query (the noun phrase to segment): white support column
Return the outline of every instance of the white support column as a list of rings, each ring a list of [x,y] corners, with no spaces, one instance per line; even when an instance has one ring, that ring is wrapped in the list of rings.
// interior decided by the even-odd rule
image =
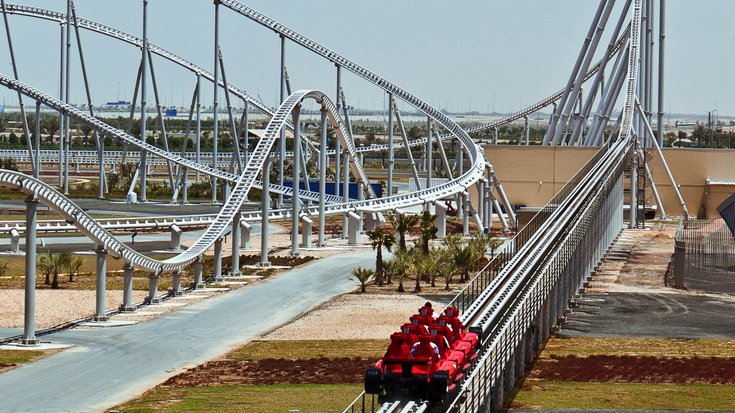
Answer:
[[[269,234],[268,219],[270,211],[270,205],[271,201],[269,193],[271,162],[270,155],[266,155],[262,171],[263,179],[263,188],[261,204],[262,217],[261,218],[261,258],[259,266],[264,267],[270,266],[270,263],[268,259],[269,249],[269,242],[268,238]]]
[[[361,221],[360,216],[350,211],[347,215],[349,222],[348,245],[356,245],[360,242],[359,235],[359,230],[361,226]]]
[[[35,325],[36,277],[36,242],[37,212],[38,200],[30,196],[26,200],[26,239],[25,272],[24,331],[20,343],[23,345],[36,345],[39,341],[35,335],[36,330]]]
[[[124,285],[123,292],[123,302],[120,307],[120,311],[126,312],[130,312],[135,311],[135,307],[133,304],[133,281],[134,267],[130,263],[126,263],[123,267],[123,281]]]
[[[149,304],[158,304],[161,302],[160,298],[158,294],[158,287],[160,274],[157,272],[151,272],[149,275],[149,293],[147,299],[146,299]]]
[[[183,292],[181,286],[181,273],[178,269],[172,273],[172,287],[170,293],[171,295],[175,296],[179,296],[183,295]]]
[[[306,216],[301,216],[302,226],[302,247],[312,247],[312,228],[313,222],[310,218]]]
[[[300,105],[296,105],[292,113],[294,128],[293,162],[292,167],[293,172],[292,183],[292,225],[291,256],[299,256],[299,250],[298,239],[299,223],[300,200],[299,197],[299,179],[300,175],[298,166],[301,155],[301,146],[299,139],[301,133],[300,120]]]
[[[435,212],[436,210],[435,219],[435,224],[437,228],[437,238],[442,239],[446,237],[446,217],[447,207],[438,201],[434,203],[435,207]]]
[[[200,258],[193,264],[194,276],[194,288],[198,290],[206,288],[206,287],[203,281],[203,266],[202,257],[198,257]]]
[[[470,230],[469,222],[470,220],[470,194],[467,192],[463,192],[463,207],[464,211],[463,216],[463,235],[468,237]]]
[[[328,167],[327,148],[327,111],[325,107],[322,107],[320,113],[321,113],[320,128],[320,141],[319,164],[320,171],[319,176],[319,213],[318,217],[319,221],[318,238],[318,246],[321,247],[325,245],[325,230],[326,222],[325,218],[326,196],[326,171]]]
[[[20,251],[20,235],[17,229],[14,228],[10,230],[10,239],[11,237],[10,246],[10,251],[13,253],[19,253]]]
[[[251,247],[250,243],[250,239],[252,230],[252,226],[246,221],[240,221],[240,243],[241,248],[245,249],[249,249]]]
[[[214,282],[219,282],[223,281],[222,270],[222,248],[223,240],[224,239],[220,238],[214,242],[214,267],[213,278]]]
[[[171,238],[170,247],[171,250],[178,251],[181,249],[181,236],[183,232],[179,226],[173,223],[170,227]]]
[[[236,277],[241,275],[240,268],[240,263],[241,223],[241,213],[237,212],[233,218],[232,227],[232,232],[231,234],[232,242],[231,271],[230,276]]]
[[[96,250],[96,310],[95,312],[94,321],[107,321],[108,319],[106,312],[106,261],[108,252],[103,245],[99,245]]]

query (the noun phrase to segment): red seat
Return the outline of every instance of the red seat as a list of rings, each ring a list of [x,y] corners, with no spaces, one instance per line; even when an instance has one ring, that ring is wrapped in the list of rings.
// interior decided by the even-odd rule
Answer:
[[[440,326],[435,325],[429,328],[433,342],[438,346],[443,359],[454,362],[460,367],[464,366],[464,362],[466,357],[463,352],[452,349],[445,335],[440,332]]]

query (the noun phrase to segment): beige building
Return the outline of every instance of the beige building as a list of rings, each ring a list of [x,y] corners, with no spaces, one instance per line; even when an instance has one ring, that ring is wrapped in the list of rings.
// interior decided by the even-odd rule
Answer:
[[[597,149],[578,147],[504,146],[485,146],[485,154],[494,167],[496,174],[501,181],[513,205],[520,204],[530,207],[541,207],[590,159]],[[715,208],[730,195],[735,192],[735,150],[667,148],[663,151],[686,202],[690,215],[702,218],[713,218],[720,217]],[[667,215],[681,215],[681,210],[670,182],[660,161],[654,150],[650,166],[664,205]],[[472,192],[475,200],[476,193]]]

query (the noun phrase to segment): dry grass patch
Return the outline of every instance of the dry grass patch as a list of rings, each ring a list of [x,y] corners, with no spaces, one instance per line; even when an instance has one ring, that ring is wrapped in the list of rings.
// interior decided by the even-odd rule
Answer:
[[[581,337],[567,338],[553,337],[548,342],[541,357],[550,357],[555,356],[560,357],[569,356],[586,357],[595,355],[618,356],[645,356],[674,358],[690,358],[695,357],[706,358],[710,357],[727,358],[735,358],[735,341],[729,340],[703,339],[690,340],[678,339],[651,339],[629,338],[603,338]]]
[[[696,410],[735,410],[735,385],[681,384],[617,383],[596,383],[545,381],[525,384],[511,403],[511,408],[533,408],[556,409],[572,408],[589,409]]]
[[[0,350],[0,373],[17,367],[23,364],[29,363],[57,352],[59,350]]]
[[[190,388],[179,388],[157,387],[135,400],[118,407],[119,411],[127,413],[169,412],[205,412],[280,413],[295,409],[304,412],[340,412],[361,392],[362,384],[351,385],[264,385],[218,386]]]

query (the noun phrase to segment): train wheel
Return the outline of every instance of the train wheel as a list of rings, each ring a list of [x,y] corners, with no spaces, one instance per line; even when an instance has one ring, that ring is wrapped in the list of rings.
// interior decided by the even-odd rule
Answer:
[[[381,388],[382,374],[381,370],[375,367],[371,367],[366,370],[364,384],[365,382],[365,393],[370,394],[381,394]]]
[[[445,398],[447,394],[449,386],[449,377],[448,372],[444,371],[438,371],[432,375],[431,380],[431,396],[436,400],[441,400]]]

